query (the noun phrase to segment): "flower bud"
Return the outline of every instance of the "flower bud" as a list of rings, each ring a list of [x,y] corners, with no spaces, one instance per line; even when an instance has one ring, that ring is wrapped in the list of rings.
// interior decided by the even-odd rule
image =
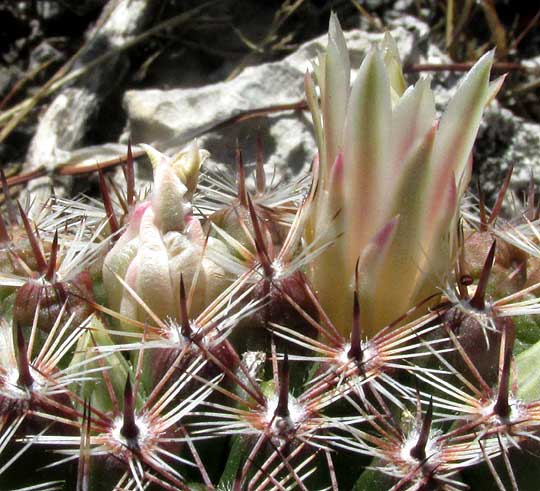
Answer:
[[[119,311],[123,316],[144,321],[149,316],[141,301],[161,319],[178,319],[180,276],[183,275],[185,283],[193,289],[191,296],[191,314],[196,315],[220,292],[224,281],[224,271],[206,256],[209,248],[221,247],[216,239],[207,239],[197,218],[192,215],[191,198],[195,189],[200,166],[209,154],[194,143],[171,158],[148,146],[144,146],[154,168],[154,185],[150,199],[138,205],[133,211],[126,230],[105,258],[103,270],[103,277],[111,308]]]

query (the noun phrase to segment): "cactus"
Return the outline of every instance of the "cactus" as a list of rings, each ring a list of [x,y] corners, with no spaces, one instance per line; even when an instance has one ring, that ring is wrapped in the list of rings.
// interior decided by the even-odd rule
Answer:
[[[471,174],[471,151],[483,109],[494,98],[503,80],[489,81],[493,53],[485,54],[462,80],[442,117],[437,122],[429,77],[407,88],[395,42],[388,33],[367,55],[352,86],[346,43],[336,16],[331,16],[327,51],[319,56],[305,79],[307,101],[313,117],[318,152],[309,175],[275,189],[265,181],[261,151],[251,176],[237,148],[237,177],[207,175],[202,185],[198,174],[208,155],[195,142],[172,158],[145,145],[155,175],[149,196],[135,192],[130,148],[126,166],[126,191],[112,193],[99,170],[102,203],[52,197],[45,205],[15,204],[6,192],[6,215],[0,217],[2,317],[0,323],[0,488],[14,490],[181,490],[185,491],[402,490],[537,489],[540,394],[537,357],[540,344],[538,277],[540,250],[534,185],[524,209],[507,221],[499,213],[510,175],[489,215],[483,202],[465,209],[463,200]]]

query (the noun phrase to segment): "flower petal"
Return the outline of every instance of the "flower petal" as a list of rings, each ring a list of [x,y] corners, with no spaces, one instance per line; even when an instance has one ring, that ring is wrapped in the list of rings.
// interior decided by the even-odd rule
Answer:
[[[321,101],[324,120],[324,131],[326,158],[325,167],[333,164],[342,145],[342,136],[346,113],[349,94],[350,74],[350,65],[349,56],[342,30],[336,15],[332,13],[330,19],[325,67],[325,91]],[[326,169],[326,177],[330,169]]]
[[[434,197],[439,196],[446,186],[448,177],[453,173],[459,181],[465,169],[479,126],[483,110],[490,96],[489,83],[490,72],[493,61],[494,52],[490,51],[481,58],[461,81],[455,94],[441,119],[434,146],[432,158],[433,178],[432,192]]]
[[[380,197],[386,195],[386,187],[391,180],[393,171],[388,164],[388,141],[391,118],[390,86],[385,67],[379,50],[375,48],[369,52],[364,60],[351,90],[345,127],[344,162],[346,239],[346,243],[352,244],[348,259],[351,269],[355,263],[357,254],[382,224],[388,209],[388,202]]]

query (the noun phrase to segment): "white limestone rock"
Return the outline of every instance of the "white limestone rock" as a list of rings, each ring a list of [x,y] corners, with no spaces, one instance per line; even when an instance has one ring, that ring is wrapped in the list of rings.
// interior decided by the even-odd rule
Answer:
[[[124,104],[128,117],[129,131],[133,142],[148,142],[165,152],[172,152],[181,147],[194,137],[199,137],[200,146],[210,151],[213,164],[229,164],[233,162],[235,143],[238,138],[246,163],[253,162],[256,135],[260,134],[263,141],[267,163],[275,164],[282,174],[296,173],[311,162],[316,151],[309,112],[286,111],[252,119],[219,129],[215,127],[242,113],[267,107],[298,102],[304,98],[304,74],[317,54],[325,49],[327,39],[326,35],[304,44],[296,51],[280,61],[245,68],[234,80],[207,85],[199,88],[189,88],[166,90],[133,90],[125,93]],[[357,68],[371,44],[382,39],[382,35],[355,30],[346,33],[353,68]],[[401,53],[405,56],[413,51],[416,34],[402,27],[396,27],[392,32]]]

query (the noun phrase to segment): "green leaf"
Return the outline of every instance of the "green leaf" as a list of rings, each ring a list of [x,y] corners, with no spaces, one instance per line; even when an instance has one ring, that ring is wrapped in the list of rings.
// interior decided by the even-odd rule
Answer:
[[[218,488],[229,489],[234,481],[240,467],[244,465],[251,449],[249,443],[244,436],[239,435],[232,438],[232,444],[224,470],[219,482]]]
[[[103,358],[85,365],[85,369],[104,367],[102,371],[98,370],[93,376],[91,380],[84,381],[81,387],[72,387],[73,391],[78,394],[82,400],[89,399],[93,407],[101,411],[106,412],[113,409],[113,404],[104,380],[104,372],[106,372],[118,400],[122,400],[126,379],[131,372],[129,365],[121,352],[111,352]],[[99,354],[92,349],[96,347],[105,348],[115,344],[111,338],[106,328],[98,316],[93,315],[84,334],[79,338],[73,358],[70,364],[72,367],[85,362]]]
[[[517,372],[517,380],[518,384],[517,397],[522,400],[527,402],[531,402],[536,400],[540,400],[540,341],[532,346],[515,357],[515,364]]]
[[[395,480],[374,468],[367,468],[353,486],[352,491],[388,491],[395,484]]]

